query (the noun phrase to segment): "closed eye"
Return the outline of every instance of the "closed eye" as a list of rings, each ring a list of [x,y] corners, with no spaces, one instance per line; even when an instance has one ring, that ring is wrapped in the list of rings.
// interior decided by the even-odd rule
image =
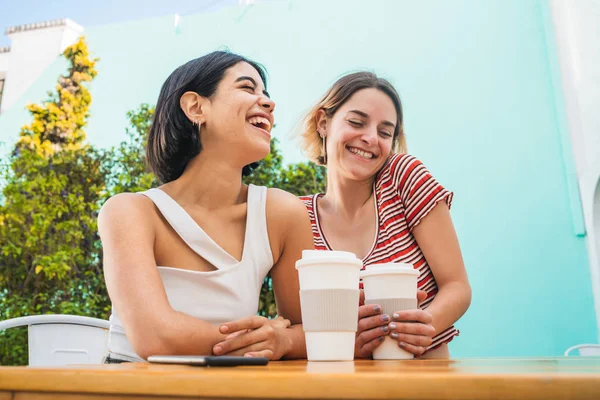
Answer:
[[[361,121],[352,120],[348,120],[349,123],[353,126],[358,127],[362,127],[363,125]]]
[[[247,85],[245,86],[240,87],[243,89],[245,89],[251,91],[253,94],[255,90],[255,88],[254,87]]]
[[[392,134],[386,131],[382,131],[378,132],[383,136],[386,137],[392,137]]]

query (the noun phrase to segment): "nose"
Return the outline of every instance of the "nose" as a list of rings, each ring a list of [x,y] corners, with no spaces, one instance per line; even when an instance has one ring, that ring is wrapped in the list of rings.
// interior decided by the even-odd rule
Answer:
[[[274,110],[275,106],[275,102],[267,96],[263,95],[259,101],[260,107],[272,113]]]
[[[377,144],[378,138],[378,133],[376,128],[374,129],[366,129],[364,130],[362,136],[361,134],[361,139],[365,144],[369,146],[373,146]]]

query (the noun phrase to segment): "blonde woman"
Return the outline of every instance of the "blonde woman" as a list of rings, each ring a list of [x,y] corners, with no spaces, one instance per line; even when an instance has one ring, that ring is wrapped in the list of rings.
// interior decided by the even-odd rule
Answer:
[[[323,250],[342,250],[354,252],[367,265],[393,261],[410,263],[419,271],[420,309],[382,315],[380,305],[361,305],[359,311],[359,329],[356,342],[356,357],[369,357],[387,334],[398,341],[399,346],[417,356],[446,358],[450,356],[447,344],[459,333],[453,325],[465,312],[470,304],[471,292],[459,245],[449,212],[453,194],[439,184],[420,161],[406,152],[401,101],[394,87],[387,81],[369,72],[359,72],[344,76],[334,84],[308,113],[299,137],[306,155],[313,161],[327,168],[327,192],[302,197],[311,218],[315,248]]]

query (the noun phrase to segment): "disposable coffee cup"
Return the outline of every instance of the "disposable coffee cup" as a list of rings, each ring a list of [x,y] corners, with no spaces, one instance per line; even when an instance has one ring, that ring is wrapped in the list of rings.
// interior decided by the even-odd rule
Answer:
[[[391,316],[394,312],[413,309],[417,309],[417,281],[419,273],[411,264],[401,263],[386,263],[367,266],[359,275],[362,279],[365,296],[365,304],[379,304],[382,308],[382,313]],[[386,335],[384,342],[373,351],[373,359],[382,360],[412,359],[415,355],[398,347],[398,341]]]
[[[301,309],[307,349],[307,360],[312,361],[352,361],[354,357],[354,349],[358,318],[359,289],[359,273],[363,263],[351,252],[333,251],[304,250],[301,259],[296,262],[296,268],[299,274]]]

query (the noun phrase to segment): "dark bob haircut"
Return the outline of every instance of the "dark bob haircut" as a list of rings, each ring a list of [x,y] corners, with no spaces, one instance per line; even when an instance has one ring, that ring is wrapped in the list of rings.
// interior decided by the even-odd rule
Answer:
[[[174,70],[162,86],[156,106],[155,112],[149,132],[146,150],[147,163],[161,184],[175,180],[181,176],[190,160],[199,154],[202,148],[198,130],[187,117],[180,106],[180,98],[185,92],[192,91],[204,97],[211,97],[215,92],[224,75],[226,70],[241,62],[246,62],[256,69],[266,86],[266,71],[261,65],[234,53],[222,51],[216,51],[190,61]],[[259,163],[254,163],[243,168],[243,176],[248,175]]]

